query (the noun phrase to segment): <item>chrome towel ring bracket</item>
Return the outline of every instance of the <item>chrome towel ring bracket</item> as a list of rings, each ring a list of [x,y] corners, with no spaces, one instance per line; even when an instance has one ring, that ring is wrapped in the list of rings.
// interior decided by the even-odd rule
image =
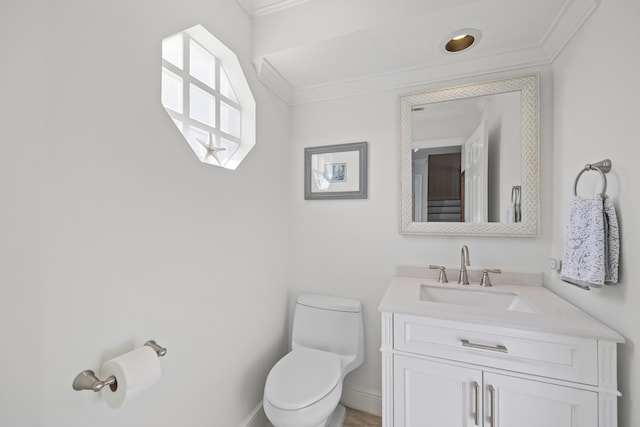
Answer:
[[[574,183],[573,192],[574,196],[577,196],[577,188],[578,182],[580,178],[584,172],[593,170],[599,172],[601,176],[602,180],[602,190],[600,194],[603,198],[606,193],[607,183],[605,173],[610,172],[612,165],[612,160],[606,159],[599,162],[591,164],[586,164],[576,177]]]

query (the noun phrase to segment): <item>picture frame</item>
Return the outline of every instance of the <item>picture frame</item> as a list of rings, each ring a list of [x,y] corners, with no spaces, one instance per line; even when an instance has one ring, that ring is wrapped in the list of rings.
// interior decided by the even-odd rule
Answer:
[[[347,199],[367,199],[367,142],[358,142],[305,148],[304,187],[304,196],[306,200]]]

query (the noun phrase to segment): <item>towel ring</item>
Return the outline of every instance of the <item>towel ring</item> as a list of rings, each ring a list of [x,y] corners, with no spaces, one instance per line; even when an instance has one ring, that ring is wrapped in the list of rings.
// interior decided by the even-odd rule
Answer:
[[[593,164],[587,164],[579,173],[576,178],[574,182],[574,186],[573,190],[574,196],[577,196],[577,188],[578,182],[583,173],[587,171],[594,170],[600,173],[602,180],[602,190],[600,194],[603,198],[605,195],[607,186],[607,182],[605,174],[611,170],[611,162],[608,158],[604,160]]]

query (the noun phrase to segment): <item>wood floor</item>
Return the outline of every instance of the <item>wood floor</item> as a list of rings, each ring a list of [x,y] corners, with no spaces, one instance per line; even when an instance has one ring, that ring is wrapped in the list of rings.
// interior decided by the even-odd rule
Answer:
[[[348,408],[347,407],[347,411],[345,421],[343,427],[381,427],[382,425],[381,417],[370,414],[352,409]],[[268,421],[265,427],[273,427]]]
[[[352,409],[347,408],[347,412],[344,424],[344,427],[381,427],[382,425],[381,417],[370,414]]]

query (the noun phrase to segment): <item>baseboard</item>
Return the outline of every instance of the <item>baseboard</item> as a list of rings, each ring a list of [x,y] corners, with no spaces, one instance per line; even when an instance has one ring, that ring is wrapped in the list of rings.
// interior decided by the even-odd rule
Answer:
[[[364,412],[380,416],[382,415],[382,399],[380,394],[373,392],[360,389],[345,385],[343,388],[341,402],[344,406]]]
[[[239,427],[263,427],[267,424],[267,419],[263,409],[262,401],[260,401],[256,407],[252,411],[246,419],[241,423]]]
[[[364,412],[376,415],[381,417],[382,411],[382,400],[380,394],[344,385],[341,402],[344,406]],[[239,427],[264,427],[267,421],[261,400],[245,420],[241,423]]]

